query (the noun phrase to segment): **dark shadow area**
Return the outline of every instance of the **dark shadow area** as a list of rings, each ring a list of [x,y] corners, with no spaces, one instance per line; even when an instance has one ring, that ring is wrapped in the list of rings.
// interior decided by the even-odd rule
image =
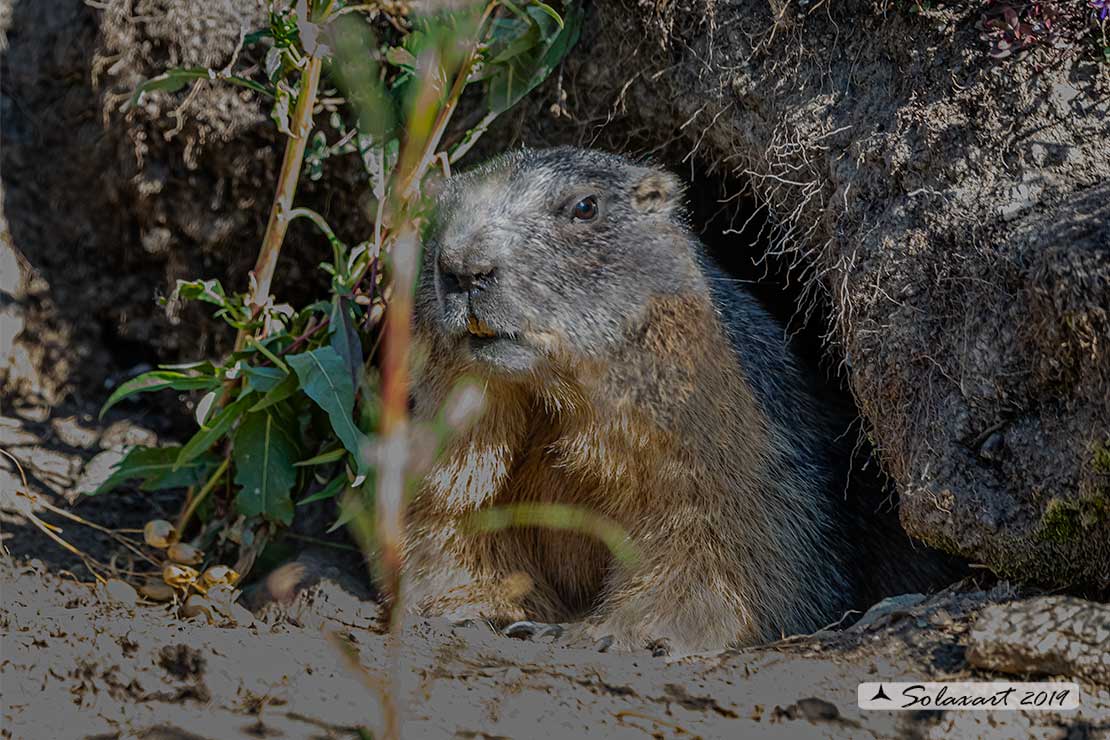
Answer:
[[[746,289],[753,293],[784,327],[784,339],[789,338],[795,350],[809,367],[818,368],[828,387],[847,394],[844,376],[836,372],[841,360],[835,348],[830,348],[822,337],[828,332],[829,307],[823,296],[806,290],[807,264],[792,264],[792,258],[769,253],[773,228],[759,202],[749,195],[747,185],[737,178],[708,173],[704,167],[696,167],[687,192],[687,202],[692,228],[720,266]]]
[[[838,498],[846,537],[867,543],[855,551],[854,570],[876,580],[860,606],[864,608],[886,597],[910,590],[936,590],[968,574],[964,560],[946,556],[917,542],[910,546],[898,520],[898,495],[893,481],[888,478],[870,441],[866,423],[850,391],[840,348],[828,341],[831,311],[825,294],[808,283],[814,266],[793,254],[784,256],[773,249],[774,225],[741,179],[711,173],[708,167],[696,165],[691,172],[690,166],[666,161],[670,168],[687,176],[686,198],[690,225],[717,264],[737,283],[737,289],[750,291],[783,327],[783,341],[790,343],[803,366],[817,386],[818,396],[837,421],[838,437],[833,440],[829,462],[836,474],[831,493]],[[875,559],[875,553],[892,556],[885,562]],[[894,590],[879,583],[898,584]]]

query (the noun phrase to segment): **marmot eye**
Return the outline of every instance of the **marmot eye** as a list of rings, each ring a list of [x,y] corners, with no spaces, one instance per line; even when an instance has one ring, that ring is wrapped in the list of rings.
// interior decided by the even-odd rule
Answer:
[[[572,209],[574,220],[587,221],[593,220],[598,215],[598,206],[596,196],[591,195],[579,201]]]

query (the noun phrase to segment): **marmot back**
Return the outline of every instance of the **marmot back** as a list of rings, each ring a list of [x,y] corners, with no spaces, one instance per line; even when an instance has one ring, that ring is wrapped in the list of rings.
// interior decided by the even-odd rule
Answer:
[[[920,559],[893,520],[871,515],[872,507],[844,492],[843,471],[850,455],[839,442],[849,421],[828,408],[786,344],[782,328],[751,295],[714,268],[684,222],[681,186],[670,173],[599,151],[563,148],[514,152],[446,182],[428,238],[416,305],[416,336],[427,352],[415,386],[417,416],[434,419],[454,386],[463,378],[476,378],[485,390],[486,408],[474,427],[453,439],[412,503],[406,603],[422,613],[493,620],[583,621],[583,630],[627,648],[659,643],[681,653],[760,642],[832,623],[873,589],[861,564],[876,561],[867,544],[907,569]],[[579,531],[534,525],[478,534],[466,524],[476,511],[531,504],[556,504],[594,512],[622,527],[639,555],[633,562],[617,561],[599,541]]]

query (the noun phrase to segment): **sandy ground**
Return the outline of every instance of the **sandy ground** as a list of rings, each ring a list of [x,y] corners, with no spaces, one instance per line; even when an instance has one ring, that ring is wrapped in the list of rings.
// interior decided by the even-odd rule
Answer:
[[[235,620],[184,619],[172,604],[122,603],[94,586],[78,563],[13,512],[20,484],[13,466],[4,461],[4,555],[0,562],[3,736],[17,738],[133,737],[154,738],[315,738],[381,736],[380,688],[394,679],[405,737],[844,737],[1001,737],[1110,738],[1110,608],[1074,598],[1019,595],[1003,583],[985,591],[968,582],[931,597],[906,596],[878,605],[853,626],[753,649],[671,660],[646,655],[608,654],[498,636],[484,626],[456,627],[440,620],[413,620],[405,625],[399,645],[378,630],[376,605],[365,597],[359,575],[331,566],[312,549],[299,556],[313,583],[289,605],[268,604]],[[22,462],[32,490],[63,506],[120,444],[155,432],[122,420],[99,425],[80,411],[51,413],[24,409],[25,417],[0,418],[0,445]],[[973,712],[863,712],[856,707],[856,683],[874,680],[1024,678],[1024,674],[1080,680],[1084,693],[1080,711],[1065,713]],[[125,496],[78,500],[75,511],[118,527],[134,526],[171,506],[173,501]],[[116,547],[106,538],[70,522],[62,534],[105,561]]]

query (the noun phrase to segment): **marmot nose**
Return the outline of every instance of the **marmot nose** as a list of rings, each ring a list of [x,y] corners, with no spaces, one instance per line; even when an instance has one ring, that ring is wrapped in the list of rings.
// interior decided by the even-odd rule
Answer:
[[[473,262],[457,265],[441,264],[441,273],[446,293],[463,293],[480,292],[486,290],[496,279],[497,268],[488,262]]]

